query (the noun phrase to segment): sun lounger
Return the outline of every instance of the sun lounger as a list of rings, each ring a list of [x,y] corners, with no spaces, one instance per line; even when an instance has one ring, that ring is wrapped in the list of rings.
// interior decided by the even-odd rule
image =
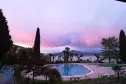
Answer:
[[[79,80],[80,80],[80,77],[71,77],[70,80],[76,80],[74,81]]]
[[[103,74],[103,76],[110,77],[114,75],[111,74]]]

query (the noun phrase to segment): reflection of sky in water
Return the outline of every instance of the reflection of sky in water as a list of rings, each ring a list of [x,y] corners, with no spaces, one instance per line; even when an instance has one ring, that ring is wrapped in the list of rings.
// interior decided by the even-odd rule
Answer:
[[[10,69],[6,71],[5,76],[5,80],[10,80],[13,76],[13,74],[12,69],[11,71]]]
[[[90,72],[87,68],[81,65],[75,64],[53,64],[55,65],[51,65],[51,67],[56,69],[60,72],[62,76],[70,76],[79,75],[86,74]]]
[[[4,73],[4,80],[2,81],[7,81],[12,79],[13,75],[13,72],[11,68],[9,66],[6,70],[2,69],[0,71],[2,73]],[[0,82],[2,82],[1,80]],[[4,67],[3,66],[3,68],[4,68]]]

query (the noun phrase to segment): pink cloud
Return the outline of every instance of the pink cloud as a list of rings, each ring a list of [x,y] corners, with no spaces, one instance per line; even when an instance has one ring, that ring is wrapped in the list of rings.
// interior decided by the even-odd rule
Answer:
[[[33,36],[32,34],[21,31],[15,30],[14,31],[10,31],[10,34],[14,43],[18,43],[32,46],[34,41]]]
[[[79,47],[83,48],[81,47],[85,48],[98,47],[100,46],[101,39],[104,38],[108,37],[109,36],[115,36],[113,35],[117,36],[119,32],[119,31],[113,29],[115,28],[108,29],[110,28],[102,29],[98,28],[95,30],[91,30],[91,28],[88,29],[83,31],[81,31],[81,34],[80,32],[78,36],[77,33],[68,35],[64,35],[60,36],[59,34],[59,36],[55,35],[42,35],[42,31],[41,34],[41,47],[44,48],[50,48],[64,46],[69,45],[74,47],[78,47],[79,49]],[[26,32],[15,30],[11,31],[10,30],[11,37],[12,35],[12,40],[15,42],[13,43],[28,45],[32,47],[34,43],[35,35],[35,31],[34,34],[29,32]],[[75,38],[71,38],[71,36],[73,37]]]

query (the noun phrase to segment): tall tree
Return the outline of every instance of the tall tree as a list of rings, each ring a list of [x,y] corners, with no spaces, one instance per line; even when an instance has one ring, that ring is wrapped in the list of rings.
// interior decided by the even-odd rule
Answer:
[[[34,54],[35,56],[39,56],[40,58],[40,30],[41,29],[37,28],[35,40],[33,50],[34,50]]]
[[[2,59],[6,57],[5,56],[8,51],[12,46],[13,42],[11,39],[11,36],[10,36],[8,27],[6,18],[3,14],[2,9],[0,9],[0,61],[4,60]]]
[[[72,63],[73,59],[74,54],[72,53],[70,53],[70,60]]]
[[[54,63],[55,59],[56,56],[52,54],[53,61]]]
[[[120,32],[119,40],[119,44],[120,54],[120,58],[122,62],[126,62],[126,50],[125,52],[126,48],[126,38],[125,33],[122,29]]]
[[[101,43],[103,47],[102,54],[102,55],[107,57],[109,60],[109,64],[111,60],[114,56],[115,57],[116,54],[114,53],[117,52],[119,49],[118,50],[119,46],[118,39],[117,38],[113,36],[114,37],[104,38],[103,38]]]
[[[100,55],[96,53],[94,55],[96,56],[97,60],[97,62],[100,62]]]
[[[51,64],[52,61],[52,55],[53,57],[52,53],[49,53],[49,58]],[[53,60],[53,62],[54,62],[54,61]]]
[[[65,47],[65,50],[63,51],[64,55],[64,62],[68,62],[70,53],[69,50],[70,52],[70,48],[69,47]]]
[[[35,74],[36,72],[34,71],[38,71],[36,70],[43,66],[46,62],[46,60],[42,59],[41,60],[40,51],[40,30],[41,29],[37,28],[35,39],[33,49],[33,56],[29,59],[26,61],[25,62],[26,67],[27,65],[26,70],[27,68],[28,72],[32,71],[33,73],[33,84],[34,84],[35,80],[35,78],[34,80]]]
[[[78,55],[80,54],[75,54],[77,58],[78,63],[79,62],[81,57],[83,57],[83,54]]]

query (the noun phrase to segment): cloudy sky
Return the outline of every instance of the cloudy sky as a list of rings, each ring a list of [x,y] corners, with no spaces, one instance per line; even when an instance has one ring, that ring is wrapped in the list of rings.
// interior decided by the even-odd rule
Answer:
[[[35,35],[37,27],[41,28],[40,29],[41,37],[41,51],[46,53],[49,52],[54,52],[61,51],[66,46],[68,46],[72,48],[70,49],[87,50],[95,50],[101,48],[100,42],[102,38],[112,36],[116,36],[118,37],[120,31],[122,28],[125,32],[126,30],[126,3],[120,2],[113,0],[1,0],[0,4],[0,8],[3,9],[3,12],[6,17],[7,18],[10,31],[10,33],[15,44],[17,44],[25,46],[33,46],[34,42]]]

